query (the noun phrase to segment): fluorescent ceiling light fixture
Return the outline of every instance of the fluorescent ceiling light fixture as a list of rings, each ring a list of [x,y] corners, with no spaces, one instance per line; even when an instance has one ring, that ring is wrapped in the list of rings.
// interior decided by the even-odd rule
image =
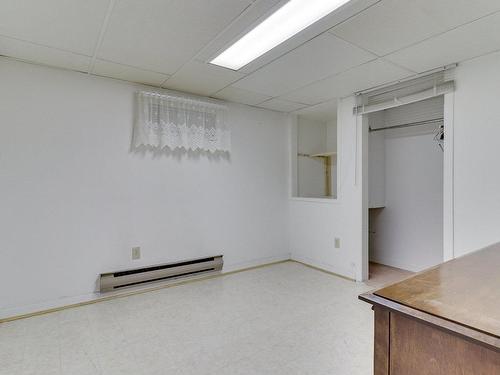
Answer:
[[[215,58],[210,63],[231,69],[237,70],[259,57],[332,12],[351,0],[290,0],[284,5]]]

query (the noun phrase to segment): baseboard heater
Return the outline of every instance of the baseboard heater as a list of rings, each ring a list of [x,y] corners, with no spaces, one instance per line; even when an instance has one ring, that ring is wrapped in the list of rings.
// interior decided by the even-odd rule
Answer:
[[[125,288],[174,279],[185,278],[207,273],[215,273],[222,270],[223,262],[223,255],[209,257],[151,266],[141,268],[125,270],[111,273],[104,273],[100,275],[100,292],[107,292],[114,291]]]

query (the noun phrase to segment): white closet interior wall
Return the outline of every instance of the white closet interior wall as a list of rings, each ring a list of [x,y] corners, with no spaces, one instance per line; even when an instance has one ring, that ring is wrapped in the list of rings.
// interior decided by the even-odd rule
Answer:
[[[371,132],[369,140],[369,200],[370,206],[369,219],[370,223],[369,236],[370,260],[375,262],[413,271],[417,271],[435,265],[443,260],[443,153],[433,138],[440,123],[412,127]],[[443,117],[443,96],[375,113],[369,115],[369,125],[373,129],[430,120]]]

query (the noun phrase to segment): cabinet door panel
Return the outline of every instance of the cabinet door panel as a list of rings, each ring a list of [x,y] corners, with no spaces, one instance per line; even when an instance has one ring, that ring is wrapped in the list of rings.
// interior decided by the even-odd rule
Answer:
[[[390,332],[390,375],[441,375],[445,374],[476,375],[500,375],[500,352],[496,352],[480,345],[457,336],[405,317],[399,314],[391,313]]]

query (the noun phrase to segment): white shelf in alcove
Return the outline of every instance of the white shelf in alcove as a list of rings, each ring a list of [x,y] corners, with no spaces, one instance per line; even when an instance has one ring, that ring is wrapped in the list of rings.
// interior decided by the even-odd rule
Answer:
[[[322,153],[314,154],[310,155],[310,157],[327,157],[336,156],[337,154],[337,152],[324,152],[326,153]]]

